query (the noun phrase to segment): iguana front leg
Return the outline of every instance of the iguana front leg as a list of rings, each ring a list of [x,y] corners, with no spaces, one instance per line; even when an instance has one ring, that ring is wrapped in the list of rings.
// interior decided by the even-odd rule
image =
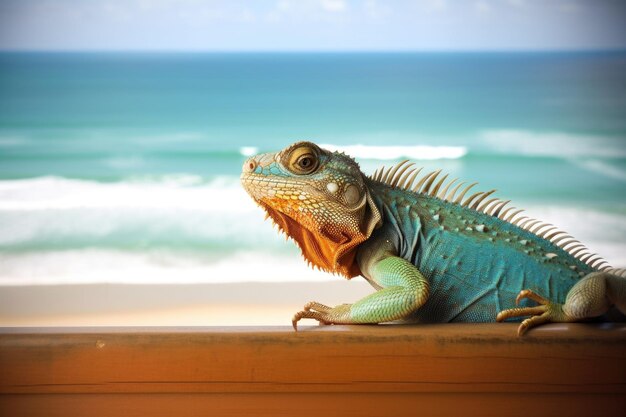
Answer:
[[[307,318],[315,319],[324,324],[372,324],[397,320],[407,316],[424,304],[428,297],[429,287],[427,280],[414,265],[402,258],[390,254],[386,254],[367,264],[366,276],[380,288],[376,293],[371,294],[352,304],[343,304],[332,308],[316,302],[311,302],[306,305],[303,310],[295,314],[292,321],[295,330],[300,319]]]
[[[613,306],[626,315],[626,278],[607,272],[595,272],[587,275],[574,285],[569,291],[564,304],[555,303],[529,290],[522,290],[516,299],[516,304],[525,297],[536,301],[539,305],[534,307],[516,308],[502,311],[497,316],[496,320],[500,322],[512,317],[531,316],[522,322],[518,328],[518,335],[522,335],[529,329],[538,325],[551,322],[574,322],[603,315]]]

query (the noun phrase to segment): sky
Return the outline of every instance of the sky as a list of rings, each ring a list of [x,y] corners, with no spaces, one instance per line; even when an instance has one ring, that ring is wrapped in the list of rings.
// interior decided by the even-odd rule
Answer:
[[[626,0],[304,0],[214,1],[208,0],[0,0],[0,50],[115,50],[172,51],[454,51],[626,49]]]

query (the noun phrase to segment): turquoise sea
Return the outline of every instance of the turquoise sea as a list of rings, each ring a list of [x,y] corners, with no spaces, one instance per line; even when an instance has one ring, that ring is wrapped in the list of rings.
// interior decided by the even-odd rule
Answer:
[[[238,174],[247,154],[278,149],[302,139],[346,149],[358,159],[365,173],[408,157],[431,169],[442,168],[453,176],[480,182],[484,189],[498,188],[500,194],[535,216],[562,227],[616,266],[626,266],[626,52],[562,53],[217,53],[177,54],[123,53],[0,53],[0,285],[102,282],[214,282],[318,279],[324,275],[306,270],[294,246],[278,236],[239,186]]]

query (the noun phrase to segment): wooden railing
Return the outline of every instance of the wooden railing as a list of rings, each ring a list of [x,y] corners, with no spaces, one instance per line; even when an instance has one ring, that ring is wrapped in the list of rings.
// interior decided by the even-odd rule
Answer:
[[[397,325],[305,327],[296,334],[290,327],[248,328],[0,328],[0,416],[181,416],[185,415],[306,416],[391,416],[432,415],[531,416],[626,415],[626,324],[552,324],[533,330],[522,339],[515,336],[515,324],[443,324],[414,326]]]

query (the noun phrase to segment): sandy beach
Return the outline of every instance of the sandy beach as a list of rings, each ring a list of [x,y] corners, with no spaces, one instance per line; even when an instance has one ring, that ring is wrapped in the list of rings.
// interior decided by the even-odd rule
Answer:
[[[36,286],[0,286],[0,326],[113,326],[126,325],[169,326],[202,325],[289,325],[292,315],[308,301],[315,300],[332,305],[354,301],[374,291],[364,280],[355,279],[350,282],[338,279],[332,282],[268,283],[137,285],[111,284]]]

